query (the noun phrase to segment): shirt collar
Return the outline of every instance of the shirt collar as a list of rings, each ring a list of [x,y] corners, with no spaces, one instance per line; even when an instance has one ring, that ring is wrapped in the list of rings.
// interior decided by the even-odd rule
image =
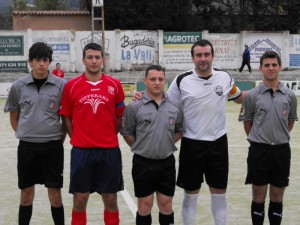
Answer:
[[[268,92],[270,88],[265,85],[264,82],[261,82],[259,86],[260,91],[261,93]],[[284,87],[285,87],[283,83],[280,82],[279,85],[278,90],[275,91],[279,91],[283,93],[284,95],[286,92],[286,91]]]
[[[147,90],[145,90],[143,96],[143,104],[146,104],[154,100],[148,95]],[[163,99],[162,102],[166,100],[168,97],[168,96],[164,91],[163,95]]]
[[[54,75],[52,75],[48,70],[48,74],[47,79],[45,83],[48,83],[55,84],[55,80]],[[34,78],[33,80],[32,72],[30,72],[26,78],[26,84],[34,83]]]

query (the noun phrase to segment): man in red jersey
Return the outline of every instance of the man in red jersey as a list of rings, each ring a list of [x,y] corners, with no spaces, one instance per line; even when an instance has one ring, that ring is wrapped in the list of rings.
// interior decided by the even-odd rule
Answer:
[[[56,70],[55,68],[52,72],[52,74],[61,78],[64,78],[64,72],[61,68],[61,67],[60,63],[56,63]]]
[[[70,136],[73,147],[71,151],[71,161],[70,184],[69,192],[73,194],[72,225],[84,225],[87,221],[86,211],[89,195],[94,192],[101,194],[104,205],[104,225],[119,225],[119,214],[117,202],[117,192],[123,189],[122,162],[117,135],[123,111],[125,107],[124,100],[124,93],[120,81],[104,74],[100,71],[103,63],[103,50],[101,46],[95,43],[90,43],[85,46],[83,50],[83,57],[82,61],[85,66],[85,73],[80,76],[73,79],[68,82],[63,92],[60,113],[66,123],[68,135]]]

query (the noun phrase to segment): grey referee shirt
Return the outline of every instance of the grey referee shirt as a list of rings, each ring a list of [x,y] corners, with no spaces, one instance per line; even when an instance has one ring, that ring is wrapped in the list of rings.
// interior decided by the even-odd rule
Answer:
[[[39,93],[32,76],[33,75],[29,74],[28,75],[19,79],[12,84],[4,110],[6,112],[19,111],[19,116],[18,125],[16,131],[16,137],[24,141],[40,143],[55,140],[59,140],[62,138],[63,132],[58,112],[60,107],[60,102],[63,89],[66,82],[65,80],[49,74],[46,82],[40,88]]]
[[[151,159],[164,159],[171,155],[176,149],[174,141],[174,133],[185,133],[185,123],[184,121],[183,110],[180,104],[177,100],[169,98],[165,92],[164,94],[164,98],[159,106],[149,97],[146,90],[142,99],[137,101],[130,102],[126,108],[123,114],[121,132],[122,136],[135,136],[135,141],[131,148],[133,153]]]
[[[253,120],[253,125],[249,133],[248,138],[249,142],[255,142],[273,145],[276,145],[288,143],[290,139],[290,134],[288,128],[288,120],[298,120],[297,115],[297,100],[294,92],[289,89],[282,84],[279,85],[279,89],[274,92],[265,86],[263,82],[256,87],[248,92],[243,102],[241,111],[239,117],[239,121]]]

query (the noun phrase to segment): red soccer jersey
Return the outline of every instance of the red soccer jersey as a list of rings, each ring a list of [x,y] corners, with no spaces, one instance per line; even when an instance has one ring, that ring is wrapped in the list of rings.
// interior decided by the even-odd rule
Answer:
[[[84,74],[69,81],[66,85],[64,89],[61,104],[60,115],[63,115],[72,119],[73,125],[73,130],[71,140],[71,144],[77,147],[86,148],[101,147],[106,148],[115,147],[119,146],[118,142],[116,126],[116,117],[121,117],[125,107],[124,100],[124,92],[120,81],[104,74],[102,74],[102,78],[97,82],[92,82],[87,80]]]
[[[64,78],[64,72],[65,71],[61,70],[54,69],[52,72],[52,74],[61,78]]]

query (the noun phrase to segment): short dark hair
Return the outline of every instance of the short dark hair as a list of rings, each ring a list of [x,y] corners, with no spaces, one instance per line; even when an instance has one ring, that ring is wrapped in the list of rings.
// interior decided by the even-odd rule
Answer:
[[[145,73],[145,77],[147,77],[149,73],[150,70],[163,71],[165,77],[165,68],[159,65],[151,65],[147,67]]]
[[[194,48],[197,46],[205,47],[206,46],[210,46],[211,48],[211,52],[213,56],[214,54],[214,50],[213,46],[211,42],[205,39],[201,39],[201,40],[196,41],[191,48],[191,55],[193,58],[194,54]]]
[[[83,58],[85,57],[86,53],[86,51],[90,49],[100,51],[101,53],[102,58],[104,55],[102,46],[96,43],[90,43],[86,45],[85,46],[83,50]]]
[[[29,60],[32,61],[34,59],[49,59],[49,62],[52,62],[52,56],[53,52],[52,48],[45,43],[43,42],[36,42],[30,47],[29,52]]]
[[[60,65],[60,63],[56,63],[56,67],[58,65]]]
[[[260,58],[260,66],[262,66],[263,62],[264,59],[269,58],[276,58],[278,61],[279,66],[281,66],[282,62],[280,56],[274,51],[266,51]]]

